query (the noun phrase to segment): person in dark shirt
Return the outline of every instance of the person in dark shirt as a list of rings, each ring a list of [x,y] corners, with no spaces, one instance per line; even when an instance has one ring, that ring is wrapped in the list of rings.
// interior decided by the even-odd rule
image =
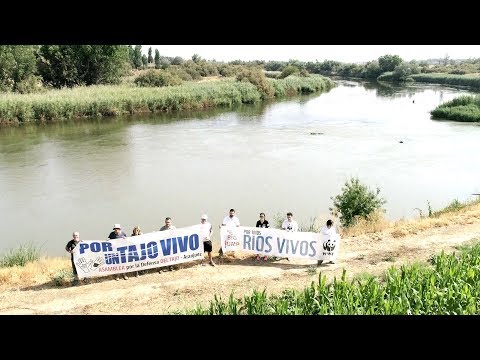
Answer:
[[[113,231],[109,234],[108,239],[115,239],[126,238],[127,236],[125,232],[123,232],[120,224],[114,224],[113,229]],[[128,278],[127,274],[126,273],[122,273],[124,274],[121,274],[124,280],[127,280]],[[120,278],[120,274],[116,274],[114,279],[118,281]]]
[[[74,285],[78,285],[79,281],[79,279],[77,271],[74,262],[73,252],[75,248],[79,243],[80,241],[79,232],[76,231],[72,233],[73,239],[68,242],[65,247],[65,250],[71,254],[71,263],[74,276],[73,286]]]
[[[265,228],[269,228],[269,223],[266,219],[265,217],[265,213],[262,212],[259,214],[260,218],[256,223],[256,227]],[[257,254],[256,259],[258,262],[260,259],[260,254]],[[268,259],[269,258],[265,255],[263,258],[264,261],[267,261]]]

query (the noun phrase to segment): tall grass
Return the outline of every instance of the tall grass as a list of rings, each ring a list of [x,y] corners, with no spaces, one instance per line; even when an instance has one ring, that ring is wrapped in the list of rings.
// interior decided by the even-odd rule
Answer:
[[[453,74],[437,73],[432,73],[428,74],[415,74],[410,76],[416,81],[421,82],[452,85],[467,86],[476,88],[480,88],[480,76],[477,74],[457,75]]]
[[[431,258],[432,266],[428,266],[415,264],[398,268],[391,267],[382,279],[372,276],[364,276],[347,281],[345,269],[340,279],[334,278],[333,282],[327,284],[325,275],[320,274],[317,285],[313,282],[302,291],[286,290],[280,295],[268,296],[265,290],[261,292],[254,290],[252,295],[246,295],[242,298],[235,299],[232,292],[227,302],[216,296],[207,309],[199,305],[193,310],[186,310],[187,314],[207,315],[230,314],[257,315],[293,315],[297,314],[308,315],[347,314],[351,315],[432,314],[480,314],[480,244],[476,238],[476,244],[465,250],[459,255],[442,253]]]
[[[4,255],[0,260],[0,267],[25,266],[27,263],[37,261],[40,257],[40,249],[33,244],[29,243],[29,244],[20,245],[18,248],[12,249]]]
[[[452,100],[444,103],[435,108],[431,113],[434,118],[441,119],[445,119],[464,122],[476,122],[480,121],[480,95],[473,96],[463,95]]]
[[[18,124],[32,122],[44,122],[68,120],[74,118],[108,116],[146,112],[166,112],[174,110],[190,110],[217,107],[226,107],[243,103],[249,104],[259,102],[262,98],[260,93],[255,86],[247,82],[238,82],[231,79],[226,79],[221,81],[209,82],[191,82],[176,86],[164,87],[136,87],[128,84],[118,85],[101,85],[68,89],[54,90],[39,94],[0,94],[0,124]],[[269,79],[272,83],[276,90],[275,96],[280,97],[288,95],[300,94],[329,89],[334,86],[332,80],[319,76],[313,76],[305,78],[289,78],[281,80]]]

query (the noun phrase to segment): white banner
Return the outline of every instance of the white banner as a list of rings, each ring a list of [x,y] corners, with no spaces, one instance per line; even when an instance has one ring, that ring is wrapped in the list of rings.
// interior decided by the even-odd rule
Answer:
[[[74,261],[79,277],[86,277],[103,276],[112,274],[143,270],[172,265],[202,259],[204,252],[203,240],[200,240],[200,225],[183,228],[154,232],[123,239],[88,241],[82,240],[74,250]]]
[[[336,257],[338,253],[340,238],[338,234],[327,234],[308,232],[289,232],[284,230],[269,228],[221,226],[221,244],[223,252],[234,251],[238,250],[253,254],[258,254],[270,256],[330,261],[336,261]]]

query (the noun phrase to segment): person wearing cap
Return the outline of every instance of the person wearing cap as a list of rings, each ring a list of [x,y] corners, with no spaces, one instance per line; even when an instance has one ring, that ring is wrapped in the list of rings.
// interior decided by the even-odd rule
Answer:
[[[212,255],[212,244],[211,239],[212,231],[213,231],[211,223],[208,222],[208,217],[205,213],[201,217],[201,224],[200,222],[201,229],[199,234],[201,238],[203,241],[204,247],[204,251],[206,251],[208,255],[209,263],[211,266],[215,266],[215,263],[213,262]],[[203,258],[201,264],[202,265],[204,265]]]
[[[114,224],[113,229],[113,231],[109,234],[108,239],[115,239],[126,238],[127,236],[125,232],[123,232],[120,224]],[[127,274],[126,273],[122,273],[124,274],[121,274],[124,280],[127,280],[128,278]],[[120,274],[116,274],[115,279],[116,280],[118,281],[120,277]]]

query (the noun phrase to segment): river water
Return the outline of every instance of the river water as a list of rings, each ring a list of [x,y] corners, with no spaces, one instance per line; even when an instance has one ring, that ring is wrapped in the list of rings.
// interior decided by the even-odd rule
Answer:
[[[66,255],[64,247],[74,230],[79,230],[83,240],[105,239],[115,223],[121,223],[128,236],[137,223],[146,232],[158,230],[168,215],[177,227],[199,224],[201,213],[207,213],[215,229],[214,236],[218,241],[218,226],[230,208],[235,208],[242,225],[254,226],[260,211],[265,212],[270,222],[291,210],[300,225],[308,225],[315,216],[323,223],[328,219],[333,196],[339,194],[344,183],[353,176],[373,189],[380,187],[380,195],[386,199],[386,218],[393,220],[418,217],[417,207],[427,214],[427,201],[436,210],[456,199],[462,201],[474,198],[471,194],[480,192],[480,163],[478,159],[480,124],[432,120],[429,112],[439,104],[470,91],[442,86],[420,84],[402,87],[344,81],[339,81],[337,87],[326,93],[228,109],[91,120],[0,129],[0,225],[1,232],[0,253],[29,242],[41,247],[42,253],[53,256]]]

